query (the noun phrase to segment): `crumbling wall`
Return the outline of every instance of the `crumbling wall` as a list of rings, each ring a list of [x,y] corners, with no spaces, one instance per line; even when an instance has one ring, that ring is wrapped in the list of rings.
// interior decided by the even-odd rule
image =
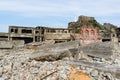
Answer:
[[[48,33],[46,34],[45,35],[46,39],[51,40],[57,40],[55,39],[60,40],[70,40],[71,38],[71,37],[69,33]]]
[[[13,45],[12,41],[0,41],[0,48],[3,49],[8,48],[12,48],[13,46]]]

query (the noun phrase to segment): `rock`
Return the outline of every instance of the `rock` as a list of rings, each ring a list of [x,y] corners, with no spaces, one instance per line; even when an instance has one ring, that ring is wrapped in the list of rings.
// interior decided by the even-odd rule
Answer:
[[[0,80],[6,80],[2,77],[0,77]]]
[[[3,68],[4,67],[0,67],[0,76],[2,76]]]
[[[10,65],[6,65],[3,67],[5,72],[7,71],[11,71],[12,69],[12,65],[8,64]]]
[[[54,59],[54,60],[50,61],[49,62],[50,58],[52,57],[46,56],[46,58],[49,58],[48,62],[47,59],[45,61],[43,57],[43,61],[38,61],[34,59],[29,59],[29,56],[36,51],[34,50],[22,48],[18,48],[20,49],[14,48],[12,51],[8,50],[2,50],[2,53],[10,53],[7,55],[3,55],[5,56],[1,57],[0,64],[0,79],[3,80],[36,80],[34,79],[42,80],[39,78],[44,78],[44,80],[67,80],[70,75],[71,70],[71,66],[75,66],[76,68],[75,78],[78,74],[80,70],[82,72],[86,74],[89,76],[91,80],[119,80],[120,71],[119,64],[120,56],[118,55],[118,51],[112,52],[115,53],[116,58],[115,59],[111,58],[106,59],[92,56],[93,57],[89,56],[93,59],[91,60],[87,60],[86,56],[86,54],[88,58],[88,55],[86,53],[84,56],[84,52],[78,56],[80,57],[79,60],[71,59],[69,58],[74,58],[73,52],[76,55],[77,52],[80,52],[75,49],[79,46],[75,45],[77,46],[73,46],[73,43],[71,43],[72,47],[70,46],[67,48],[63,49],[62,46],[60,47],[59,45],[62,45],[60,44],[58,44],[55,46],[52,45],[52,48],[47,46],[46,46],[45,50],[44,48],[38,50],[38,52],[42,53],[40,52],[43,50],[42,54],[46,55],[45,53],[49,54],[53,54],[51,53],[53,52],[49,53],[51,50],[56,54],[55,60],[54,56],[52,59]],[[64,57],[68,59],[67,60],[63,59],[63,60],[60,59],[56,60],[56,57],[59,58],[61,53],[60,50],[64,50],[64,53],[68,54],[70,53],[69,57]],[[36,55],[35,53],[35,57],[39,57],[39,53]],[[59,49],[58,52],[60,52],[60,54],[55,52],[57,52],[57,49]],[[70,63],[75,63],[73,64],[68,64]],[[82,76],[84,75],[81,75],[82,78],[83,78]],[[76,48],[72,48],[75,47],[77,47]],[[85,79],[81,79],[84,80],[86,80]],[[55,47],[58,46],[59,46],[59,47]],[[56,49],[55,51],[53,50]],[[43,51],[46,50],[45,52]],[[78,80],[80,80],[79,78]],[[48,49],[48,52],[47,51]],[[63,54],[62,55],[63,57]]]
[[[111,73],[106,73],[107,78],[106,76],[107,80],[114,80],[114,79]]]
[[[39,73],[39,69],[37,68],[31,67],[30,69],[30,73],[34,74],[38,74]]]
[[[94,77],[98,76],[98,71],[96,70],[92,70],[90,74],[93,78]]]
[[[88,60],[89,61],[93,59],[91,58],[87,55],[84,53],[82,52],[84,51],[80,51],[80,53],[75,54],[75,57],[73,57],[77,60]]]

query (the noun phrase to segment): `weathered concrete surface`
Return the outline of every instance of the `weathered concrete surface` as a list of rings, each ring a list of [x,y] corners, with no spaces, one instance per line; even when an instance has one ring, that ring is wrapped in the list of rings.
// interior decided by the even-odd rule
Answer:
[[[11,51],[7,51],[9,53],[3,57],[0,57],[0,79],[7,80],[41,80],[41,78],[44,78],[46,80],[69,80],[67,79],[70,75],[71,71],[71,66],[75,66],[75,67],[78,73],[80,71],[87,73],[91,79],[92,80],[120,80],[119,76],[120,70],[119,72],[120,62],[120,56],[117,56],[119,55],[120,51],[115,54],[117,54],[115,58],[118,60],[115,62],[113,62],[113,60],[94,57],[93,56],[93,60],[83,60],[87,62],[79,61],[72,61],[75,59],[64,58],[66,59],[61,60],[49,61],[49,62],[45,60],[45,58],[47,58],[51,59],[51,57],[46,55],[44,59],[42,63],[42,61],[38,61],[34,59],[29,59],[29,54],[32,55],[30,54],[36,55],[34,54],[33,54],[35,50],[27,49],[23,47],[24,48],[18,48],[14,49]],[[48,48],[48,45],[46,45],[44,50],[44,48],[45,47],[39,48],[38,52],[43,50],[43,51],[47,49],[45,48]],[[71,55],[71,52],[76,53],[77,53],[77,49],[76,51],[73,47],[72,49],[69,49]],[[6,54],[6,50],[7,49],[2,49],[0,50],[5,50],[0,52]],[[57,60],[60,54],[58,54],[54,52],[56,54],[53,54],[57,56],[57,58]],[[38,53],[35,57],[36,59],[37,57],[41,59]],[[49,45],[49,47],[48,52],[51,51],[49,50],[51,45]],[[55,72],[54,74],[50,75],[50,74],[54,72]],[[65,43],[63,48],[64,48],[66,44]],[[117,71],[119,73],[114,73]],[[67,54],[69,53],[65,51]],[[61,50],[63,49],[61,48],[60,48]],[[45,54],[45,51],[44,53],[42,54]],[[50,53],[48,54],[52,54],[52,53]],[[69,62],[66,61],[68,60]],[[36,45],[35,43],[34,45]],[[56,43],[55,45],[57,45]],[[57,47],[56,49],[58,49]],[[41,56],[41,52],[40,53]],[[43,55],[42,57],[44,57]],[[46,52],[47,53],[47,50]],[[94,59],[95,58],[97,59]],[[100,64],[101,63],[103,64]],[[49,75],[51,76],[48,76]],[[47,76],[49,77],[46,77]]]
[[[23,40],[13,40],[13,46],[17,48],[19,47],[23,47],[25,43],[25,41]]]
[[[91,56],[103,58],[110,58],[113,54],[114,46],[115,45],[109,42],[95,42],[97,43],[93,43],[83,46],[80,47],[80,51],[84,51],[82,52],[84,53]]]
[[[106,65],[107,64],[97,63],[96,61],[96,63],[85,61],[74,61],[70,60],[68,61],[67,62],[67,63],[77,65],[79,66],[80,65],[94,68],[99,70],[108,72],[119,73],[120,75],[120,66]],[[64,61],[65,61],[65,60],[64,59]]]
[[[0,41],[0,48],[3,49],[8,48],[12,48],[13,46],[13,45],[12,41]]]
[[[69,42],[59,43],[47,46],[44,48],[42,48],[36,51],[29,55],[30,58],[32,59],[41,60],[45,60],[43,61],[48,60],[48,61],[51,60],[56,60],[60,59],[64,57],[68,57],[72,56],[73,52],[77,53],[76,52],[75,50],[71,50],[71,49],[75,49],[78,48],[79,44],[80,46],[79,41],[71,41]]]
[[[47,40],[56,40],[54,39],[67,40],[67,39],[70,40],[71,38],[70,33],[46,33],[45,36]]]
[[[71,61],[71,60],[67,61],[67,63],[72,65],[76,65],[76,66],[86,66],[86,67],[90,67],[101,71],[100,71],[109,72],[113,74],[113,76],[115,76],[116,78],[120,79],[120,66],[115,66],[115,65],[106,65],[106,64],[101,64],[101,63],[93,63],[93,62],[88,62],[88,61]],[[66,62],[66,61],[65,62]]]
[[[25,47],[28,49],[33,49],[34,50],[39,49],[43,49],[48,46],[52,45],[56,42],[53,40],[45,40],[47,41],[39,42],[34,42],[26,44]]]
[[[81,54],[81,52],[86,55],[92,56],[94,57],[105,58],[105,59],[109,58],[113,55],[114,45],[110,43],[105,42],[105,43],[100,42],[89,44],[85,46],[80,46],[80,45],[79,41],[69,41],[71,42],[59,43],[50,45],[40,48],[42,49],[37,50],[31,54],[30,53],[30,57],[31,59],[42,60],[48,60],[46,61],[52,60],[56,60],[61,59],[65,57],[73,57],[78,54],[82,55]]]

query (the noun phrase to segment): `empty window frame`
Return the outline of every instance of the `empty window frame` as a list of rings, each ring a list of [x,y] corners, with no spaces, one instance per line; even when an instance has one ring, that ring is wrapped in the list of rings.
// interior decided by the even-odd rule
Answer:
[[[27,33],[32,34],[32,30],[28,30],[24,29],[23,28],[22,33]]]

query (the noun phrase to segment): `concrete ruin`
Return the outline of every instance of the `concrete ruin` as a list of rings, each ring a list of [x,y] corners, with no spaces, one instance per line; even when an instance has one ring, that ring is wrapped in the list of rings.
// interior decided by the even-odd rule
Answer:
[[[48,40],[55,40],[57,42],[66,42],[72,40],[71,36],[72,30],[71,29],[63,28],[46,28],[45,35],[45,39]]]
[[[87,56],[96,57],[107,59],[111,58],[111,55],[112,57],[114,52],[113,51],[115,50],[114,45],[108,42],[99,42],[93,43],[86,45],[82,46],[79,41],[69,41],[71,42],[58,43],[39,48],[40,49],[35,51],[29,56],[32,60],[33,59],[40,61],[43,61],[48,60],[46,61],[57,60],[62,59],[66,57],[70,58],[71,57],[76,57],[76,59],[78,59],[78,55],[81,56],[83,55],[86,56],[86,59],[88,59]]]
[[[79,29],[79,33],[75,33],[71,36],[73,36],[75,40],[79,40],[82,45],[83,43],[83,45],[92,43],[96,42],[101,41],[100,36],[98,34],[98,30],[95,28],[85,27],[83,27]]]
[[[24,27],[20,26],[22,27],[18,26],[20,27],[16,26],[9,26],[9,40],[12,40],[10,41],[15,40],[24,40],[26,44],[27,43],[35,41],[35,38],[33,34],[34,34],[34,28],[32,27]]]
[[[9,33],[0,33],[0,41],[7,41],[8,39]]]
[[[36,28],[32,27],[28,27],[16,26],[9,26],[8,40],[12,40],[10,41],[15,40],[23,40],[26,42],[24,43],[37,42],[42,42],[46,40],[55,40],[57,42],[61,42],[70,41],[71,39],[70,33],[72,33],[72,30],[70,30],[66,28],[52,28],[40,26],[34,27]]]
[[[120,28],[118,28],[116,29],[118,40],[119,43],[120,41]]]
[[[13,48],[13,44],[12,41],[0,41],[0,49],[8,49]]]

